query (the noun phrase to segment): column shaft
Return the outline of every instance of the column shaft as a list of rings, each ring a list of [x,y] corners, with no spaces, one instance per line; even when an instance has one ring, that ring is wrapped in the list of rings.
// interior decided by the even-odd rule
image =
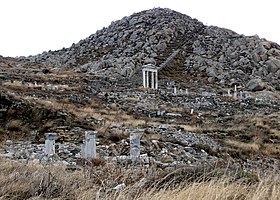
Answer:
[[[146,72],[143,68],[142,73],[143,71],[143,87],[146,88]]]
[[[152,70],[151,74],[152,78],[151,76],[151,88],[154,89],[155,87],[155,79],[154,78],[155,74]]]
[[[158,89],[158,71],[156,71],[155,74],[155,89]]]
[[[146,80],[146,87],[149,88],[149,71],[147,71]]]

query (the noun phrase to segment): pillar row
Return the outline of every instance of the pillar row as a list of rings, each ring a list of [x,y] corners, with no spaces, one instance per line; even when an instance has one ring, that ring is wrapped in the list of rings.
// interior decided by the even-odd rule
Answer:
[[[146,88],[158,89],[158,72],[155,66],[155,68],[150,68],[146,67],[148,68],[144,68],[142,69],[143,83],[143,87]]]

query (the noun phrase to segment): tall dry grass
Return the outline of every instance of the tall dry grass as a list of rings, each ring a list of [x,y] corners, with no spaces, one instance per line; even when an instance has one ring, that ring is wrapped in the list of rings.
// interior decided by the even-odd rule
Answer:
[[[228,176],[221,174],[217,176],[217,172],[201,174],[201,171],[196,171],[193,175],[184,170],[161,174],[158,172],[153,175],[148,175],[142,170],[145,166],[125,166],[120,164],[116,164],[94,161],[82,166],[80,170],[72,171],[67,171],[65,166],[58,164],[44,165],[36,163],[31,163],[25,164],[3,159],[0,159],[0,200],[13,199],[80,199],[84,200],[93,199],[114,199],[123,200],[127,199],[150,200],[207,200],[229,199],[260,200],[266,199],[273,200],[280,199],[280,174],[269,175],[249,181],[244,174],[242,176],[238,175]],[[126,187],[119,191],[114,189],[115,185],[125,183]]]
[[[146,194],[144,194],[137,199],[146,200],[196,200],[222,200],[226,199],[233,200],[241,200],[239,199],[248,200],[276,200],[280,199],[280,182],[279,176],[270,176],[263,179],[259,182],[255,184],[245,184],[240,181],[232,181],[232,179],[226,177],[206,182],[195,182],[179,187],[175,189],[170,189],[166,188],[159,191],[150,191]],[[118,199],[126,199],[124,195],[123,197]]]

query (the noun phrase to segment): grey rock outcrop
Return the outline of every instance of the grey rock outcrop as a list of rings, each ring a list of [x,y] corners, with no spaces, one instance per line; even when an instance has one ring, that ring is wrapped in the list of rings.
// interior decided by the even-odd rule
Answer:
[[[112,22],[108,27],[98,31],[87,38],[78,42],[70,47],[57,51],[51,51],[27,58],[33,62],[40,62],[48,65],[69,66],[80,69],[78,71],[86,72],[91,71],[104,73],[125,76],[131,76],[131,73],[140,68],[146,59],[156,59],[160,54],[164,54],[168,49],[171,43],[172,45],[181,35],[188,34],[190,38],[199,28],[204,27],[202,23],[187,16],[169,9],[154,8],[156,9],[148,10],[125,17],[120,20]]]
[[[197,76],[206,77],[206,80],[229,86],[233,83],[244,86],[252,79],[260,79],[267,84],[276,89],[275,83],[279,79],[280,59],[280,45],[260,38],[256,35],[252,36],[246,36],[238,34],[230,30],[213,26],[205,26],[200,22],[188,16],[169,9],[156,8],[140,12],[113,22],[108,27],[98,31],[68,48],[64,48],[60,50],[47,52],[26,58],[26,63],[39,63],[46,65],[74,68],[78,72],[90,72],[98,75],[119,78],[130,78],[140,70],[142,65],[146,63],[154,63],[158,66],[169,65],[171,72],[173,66],[179,66],[184,73],[179,72],[175,76],[179,77],[183,74],[189,74],[191,78]],[[170,57],[175,51],[179,51],[172,59]],[[177,60],[177,62],[172,62],[172,60]],[[169,71],[164,75],[169,74]]]
[[[246,85],[247,88],[252,91],[260,91],[264,89],[265,88],[265,84],[263,83],[261,79],[253,79],[249,81]]]

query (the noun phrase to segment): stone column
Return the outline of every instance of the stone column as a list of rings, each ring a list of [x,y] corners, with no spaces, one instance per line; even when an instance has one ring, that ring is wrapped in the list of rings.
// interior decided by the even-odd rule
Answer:
[[[230,89],[228,89],[228,96],[231,96]]]
[[[140,134],[136,132],[132,132],[131,134],[130,132],[130,158],[132,161],[136,161],[140,156]]]
[[[234,95],[233,93],[235,99],[236,97],[237,99],[237,87],[238,86],[234,85]]]
[[[154,89],[155,87],[155,80],[154,76],[155,74],[152,70],[151,75],[151,88]]]
[[[155,74],[155,82],[156,80],[155,85],[155,89],[158,89],[158,71],[156,71]]]
[[[86,158],[85,151],[85,143],[82,143],[81,146],[81,156],[82,158]]]
[[[146,88],[146,73],[145,69],[142,70],[143,74],[143,87]]]
[[[174,94],[176,95],[177,94],[177,90],[175,86],[174,88]]]
[[[53,156],[55,153],[55,143],[56,133],[45,133],[46,140],[45,141],[45,154],[48,156]]]
[[[85,158],[96,158],[96,133],[98,132],[94,131],[85,131]]]
[[[146,79],[146,87],[149,88],[149,71],[145,71],[147,72]]]

